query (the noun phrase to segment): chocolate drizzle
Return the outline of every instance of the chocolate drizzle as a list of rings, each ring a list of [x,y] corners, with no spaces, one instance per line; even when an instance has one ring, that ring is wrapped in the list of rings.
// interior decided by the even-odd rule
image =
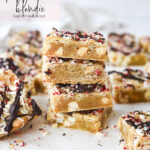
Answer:
[[[0,91],[0,95],[2,98],[0,110],[0,118],[2,114],[3,112],[4,107],[5,109],[5,102],[3,101],[9,100],[6,96],[7,86],[4,87],[4,92]]]
[[[143,136],[150,135],[150,122],[149,120],[145,120],[144,118],[144,120],[140,118],[140,115],[147,117],[148,117],[150,116],[150,112],[149,114],[138,111],[133,111],[135,112],[130,112],[130,113],[126,115],[128,116],[123,116],[123,117],[127,123],[128,124],[137,130],[139,130],[141,134],[145,135]]]
[[[113,74],[118,74],[122,76],[123,78],[128,79],[136,80],[140,82],[144,82],[145,81],[150,80],[150,76],[149,75],[145,76],[144,77],[144,73],[140,70],[135,70],[127,68],[127,69],[124,70],[124,72],[114,71],[110,71],[109,70],[108,75]]]
[[[53,28],[53,32],[56,33],[57,36],[64,37],[69,37],[74,40],[80,41],[81,40],[91,39],[101,43],[103,44],[105,41],[105,39],[104,39],[102,34],[97,32],[91,33],[93,34],[88,34],[84,32],[79,31],[75,33],[74,33],[67,31],[59,31],[55,28]]]
[[[33,112],[32,116],[35,117],[33,116],[38,116],[42,114],[42,111],[41,110],[33,99],[31,100],[33,111]]]
[[[90,110],[76,111],[72,112],[67,112],[68,115],[72,116],[73,113],[78,113],[87,115],[88,114],[95,114],[96,112],[101,113],[102,113],[104,109],[102,108],[98,109],[94,109]]]
[[[142,49],[139,45],[137,48],[135,47],[130,48],[126,47],[118,48],[120,47],[115,47],[111,46],[110,49],[111,51],[123,53],[125,55],[130,55],[132,53],[139,53],[143,50]]]
[[[9,110],[9,112],[10,116],[4,120],[8,123],[7,124],[5,128],[5,131],[9,133],[11,131],[13,122],[14,120],[17,116],[18,111],[20,106],[20,98],[23,90],[24,84],[25,83],[21,82],[16,93],[15,101],[14,102],[11,106]]]
[[[71,92],[72,91],[78,93],[90,93],[95,91],[95,89],[100,89],[98,90],[102,91],[106,89],[105,85],[99,84],[73,84],[75,85],[69,84],[64,84],[58,83],[60,84],[55,84],[59,87],[57,88],[69,88]]]
[[[28,31],[26,36],[24,38],[24,42],[33,46],[38,47],[36,48],[41,48],[42,46],[42,40],[40,36],[40,32],[36,30],[37,31]]]
[[[23,51],[21,47],[22,46],[17,45],[15,46],[14,46],[7,50],[8,54],[9,52],[13,52],[14,55],[18,55],[19,57],[28,58],[26,59],[31,59],[32,61],[33,66],[35,64],[35,60],[40,60],[42,56],[40,54],[34,53],[30,53],[34,55],[32,57],[29,52],[29,54],[28,54]]]
[[[115,42],[123,43],[125,46],[129,47],[133,47],[135,44],[135,37],[132,35],[127,33],[119,34],[112,32],[114,33],[110,33],[108,37],[110,41],[111,40]]]
[[[56,63],[60,61],[64,62],[68,62],[73,60],[75,63],[82,63],[86,62],[97,63],[98,62],[99,63],[103,63],[101,62],[91,60],[77,59],[68,58],[56,57],[50,57],[49,62],[52,63],[50,62],[55,62]]]
[[[0,58],[0,68],[8,69],[12,70],[17,76],[24,74],[19,70],[19,67],[14,63],[13,59],[9,58]]]

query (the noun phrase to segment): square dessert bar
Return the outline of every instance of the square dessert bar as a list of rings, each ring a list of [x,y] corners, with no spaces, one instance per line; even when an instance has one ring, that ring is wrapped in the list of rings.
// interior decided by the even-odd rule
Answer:
[[[105,66],[103,62],[88,60],[83,60],[68,58],[64,58],[47,56],[43,56],[43,68],[44,78],[45,82],[58,83],[67,83],[76,84],[80,82],[82,84],[91,84],[100,83],[104,84],[106,80],[106,75],[104,70]]]
[[[60,84],[47,84],[48,90],[48,92],[50,96],[50,103],[53,111],[57,113],[58,112],[70,112],[74,111],[87,110],[101,108],[111,107],[113,106],[111,94],[109,90],[107,89],[106,89],[105,85],[99,84],[62,84],[58,83]]]
[[[40,109],[33,99],[31,99],[31,94],[28,88],[26,87],[28,87],[27,83],[25,83],[18,78],[11,70],[1,69],[0,70],[0,137],[7,135],[10,133],[15,131],[23,127],[26,123],[40,115],[41,115],[41,111]]]
[[[150,150],[150,112],[134,111],[120,117],[118,123],[118,127],[122,135],[125,140],[126,143],[129,150]]]
[[[105,121],[107,118],[112,109],[113,108],[104,108],[91,110],[87,110],[75,112],[61,113],[54,113],[51,108],[50,108],[48,112],[47,119],[49,123],[56,127],[62,126],[63,127],[77,129],[84,130],[95,133],[100,131],[101,128],[103,128]]]
[[[110,71],[108,72],[109,78],[109,83],[110,89],[112,93],[114,99],[116,103],[120,103],[135,102],[150,102],[150,74],[147,73],[137,69],[138,70],[127,68],[121,72],[117,71]]]
[[[40,49],[42,46],[42,42],[43,42],[41,34],[39,31],[35,30],[36,31],[22,31],[11,33],[10,36],[8,40],[9,46],[12,47],[16,45],[21,45],[23,47],[25,51],[36,52],[41,53]]]
[[[92,33],[88,33],[82,32],[72,33],[68,31],[58,31],[57,29],[53,28],[52,32],[48,35],[47,36],[45,39],[43,47],[43,54],[49,56],[61,57],[65,58],[84,59],[90,60],[105,61],[107,60],[107,51],[105,43],[105,38],[104,40],[103,35],[97,32]]]
[[[147,61],[147,58],[145,53],[144,52],[143,48],[139,45],[135,43],[135,41],[134,36],[133,36],[129,34],[110,34],[108,38],[108,43],[107,41],[108,47],[108,56],[110,64],[118,66],[123,66],[140,65],[145,65]]]
[[[150,37],[148,37],[144,36],[146,37],[141,37],[139,40],[140,45],[142,46],[145,51],[150,53]]]
[[[29,85],[28,83],[30,90],[31,88],[32,94],[35,94],[38,88],[38,92],[40,88],[40,92],[45,92],[45,89],[43,84],[42,83],[42,68],[41,70],[42,64],[42,58],[41,54],[34,52],[25,51],[23,47],[21,45],[17,45],[10,48],[4,53],[1,54],[0,68],[5,68],[10,69],[14,71],[13,68],[13,67],[16,68],[13,64],[14,64],[17,66],[17,70],[18,68],[20,74],[18,75],[17,73],[17,76],[26,82],[30,83]],[[39,85],[41,85],[40,87],[39,89]]]

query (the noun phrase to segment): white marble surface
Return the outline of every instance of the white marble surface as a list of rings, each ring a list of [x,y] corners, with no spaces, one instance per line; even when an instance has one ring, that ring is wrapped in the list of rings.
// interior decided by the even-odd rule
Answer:
[[[53,128],[49,125],[46,122],[45,115],[48,108],[47,103],[48,105],[48,96],[44,95],[39,95],[41,96],[34,96],[34,98],[41,108],[43,112],[42,116],[26,125],[24,128],[19,131],[19,134],[12,134],[9,136],[0,139],[0,150],[54,150],[92,150],[111,150],[122,150],[119,145],[119,141],[121,138],[119,131],[115,128],[114,127],[117,123],[119,116],[128,112],[136,110],[141,110],[145,111],[149,110],[150,103],[125,104],[114,104],[114,107],[112,112],[108,118],[106,124],[104,124],[109,126],[109,128],[104,130],[103,129],[103,133],[94,134],[84,131],[75,130],[63,128]],[[17,146],[15,142],[13,142],[18,140],[21,140],[26,143],[24,147]],[[48,134],[48,135],[44,136],[39,129],[41,128],[45,129]],[[119,69],[119,68],[109,66],[106,70],[110,70],[114,68]],[[15,145],[14,149],[10,149],[10,143]],[[30,125],[34,126],[30,129]],[[65,133],[65,136],[62,135]],[[104,134],[106,134],[105,138]]]
[[[98,134],[92,134],[85,131],[81,131],[62,128],[53,128],[46,124],[45,125],[44,112],[43,116],[33,121],[27,125],[26,126],[26,127],[22,129],[18,135],[13,134],[8,137],[2,138],[0,141],[0,150],[7,150],[11,149],[9,147],[10,143],[15,144],[14,141],[15,140],[21,139],[25,142],[25,146],[23,147],[16,146],[14,147],[18,150],[120,150],[119,143],[120,138],[120,134],[118,130],[113,126],[116,125],[118,117],[122,114],[135,110],[142,110],[144,111],[149,110],[149,104],[145,103],[140,103],[136,104],[115,104],[113,110],[113,111],[109,117],[106,125],[109,125],[109,128],[103,131],[103,132],[107,134],[104,138],[102,133],[102,135]],[[47,109],[47,105],[48,97],[44,95],[42,96],[36,96],[35,98],[37,102],[42,108],[42,110],[46,111]],[[43,136],[43,134],[39,131],[39,127],[44,129],[48,132],[48,136]],[[33,126],[30,130],[29,127],[32,123]],[[65,136],[63,136],[63,133],[65,133]]]

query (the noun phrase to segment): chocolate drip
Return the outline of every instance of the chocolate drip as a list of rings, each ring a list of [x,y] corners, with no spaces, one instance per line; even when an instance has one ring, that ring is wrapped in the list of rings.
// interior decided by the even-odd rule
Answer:
[[[16,93],[15,101],[14,102],[11,106],[9,110],[10,117],[9,115],[8,119],[7,117],[5,121],[7,122],[7,126],[5,127],[5,131],[9,133],[11,131],[13,122],[14,120],[17,116],[17,115],[20,105],[19,101],[20,103],[20,97],[22,93],[24,85],[24,84],[25,83],[21,82]]]
[[[133,46],[133,50],[131,47],[130,50],[131,51],[123,51],[125,50],[120,48],[114,47],[110,47],[110,50],[113,51],[123,53],[125,55],[130,55],[132,53],[140,53],[142,49],[143,48],[139,47],[136,49],[135,50]]]
[[[18,66],[14,63],[13,59],[9,58],[4,59],[6,58],[0,58],[0,68],[9,69],[13,71],[17,76],[22,75],[24,74],[20,71]]]
[[[140,82],[144,82],[145,80],[143,79],[150,79],[150,77],[147,76],[145,77],[141,75],[139,76],[138,74],[137,77],[132,74],[132,72],[138,73],[136,72],[141,71],[139,70],[125,69],[124,71],[128,72],[126,73],[124,73],[116,71],[110,71],[109,70],[108,75],[115,73],[120,75],[124,78],[129,79],[136,80]],[[141,77],[143,78],[140,78]]]
[[[79,63],[83,63],[84,61],[94,63],[94,62],[97,63],[95,62],[101,63],[103,62],[100,62],[91,60],[77,59],[68,58],[56,57],[51,57],[49,60],[49,62],[53,62],[53,61],[57,63],[58,61],[62,60],[64,62],[68,62],[74,60],[74,62]]]
[[[34,100],[33,99],[31,100],[33,111],[33,117],[36,116],[38,116],[42,114],[42,111],[41,110]]]
[[[135,43],[135,40],[133,35],[127,33],[119,34],[113,32],[111,33],[110,33],[108,37],[110,38],[108,39],[112,39],[113,36],[114,38],[113,42],[114,41],[119,42],[119,43],[123,43],[125,46],[130,47],[134,47]],[[132,39],[130,40],[126,39],[126,37],[130,37]]]
[[[29,31],[27,34],[27,35],[24,40],[24,42],[31,45],[36,47],[41,48],[42,44],[42,41],[40,37],[40,32],[38,31]]]
[[[85,115],[97,112],[101,112],[105,109],[101,108],[103,109],[97,109],[87,110],[79,111],[71,112],[67,112],[68,115],[72,116],[73,113],[76,113],[85,114]]]
[[[33,57],[26,54],[22,51],[18,52],[20,51],[15,51],[15,54],[22,57],[32,59],[41,59],[41,55],[35,54]]]
[[[94,92],[96,88],[100,89],[100,91],[103,90],[105,90],[106,86],[105,88],[105,85],[99,84],[73,84],[75,85],[69,84],[62,84],[60,83],[56,85],[60,88],[68,88],[72,91],[78,93],[83,93],[90,92],[88,93]]]
[[[0,94],[2,98],[0,110],[0,118],[2,114],[3,112],[4,107],[5,109],[5,104],[4,100],[9,100],[6,96],[7,89],[7,85],[6,87],[5,85],[4,92],[1,92],[0,90]]]
[[[33,55],[35,56],[30,56],[26,54],[22,51],[15,51],[14,53],[19,56],[33,60],[32,61],[33,66],[35,64],[35,60],[37,60],[41,59],[41,55],[35,54]]]
[[[77,33],[73,33],[68,31],[59,31],[55,28],[52,29],[56,32],[57,36],[64,37],[69,37],[75,40],[80,41],[82,39],[92,39],[98,42],[103,43],[105,42],[105,39],[104,39],[102,34],[97,32],[95,32],[91,34],[89,34],[79,31]],[[97,36],[100,36],[98,39]]]
[[[49,68],[46,72],[45,70],[45,74],[47,75],[52,74],[52,72]]]
[[[135,118],[129,115],[128,115],[126,120],[125,120],[128,124],[136,129],[140,129],[139,130],[141,129],[143,134],[146,135],[150,135],[150,121],[143,122],[139,119],[135,119]]]

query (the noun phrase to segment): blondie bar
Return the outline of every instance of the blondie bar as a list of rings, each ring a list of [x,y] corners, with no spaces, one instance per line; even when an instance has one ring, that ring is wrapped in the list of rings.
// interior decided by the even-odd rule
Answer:
[[[74,111],[87,110],[101,108],[112,107],[113,103],[112,104],[112,99],[110,91],[107,89],[106,89],[105,85],[99,84],[49,84],[47,85],[48,89],[48,92],[50,96],[50,103],[53,111],[57,113],[58,112],[70,112]]]
[[[11,70],[1,69],[0,70],[0,137],[7,135],[12,132],[18,130],[18,129],[23,127],[27,122],[35,118],[40,115],[41,115],[41,111],[33,99],[31,99],[31,95],[30,91],[26,88],[27,84],[20,80]]]
[[[100,131],[101,128],[103,128],[104,123],[112,109],[113,108],[104,108],[91,110],[87,110],[75,112],[61,113],[54,113],[51,108],[50,108],[48,112],[47,118],[49,123],[53,125],[54,126],[58,127],[60,126],[70,128],[83,130],[95,133]]]
[[[19,69],[21,73],[22,74],[18,76],[25,82],[31,83],[29,84],[28,84],[32,92],[32,94],[35,94],[37,90],[41,89],[40,93],[41,92],[45,92],[45,90],[42,80],[43,82],[42,78],[39,78],[40,74],[42,74],[42,68],[41,70],[42,64],[42,58],[41,54],[34,52],[25,51],[23,47],[18,45],[10,48],[4,53],[1,54],[1,60],[3,60],[3,67],[5,66],[5,68],[7,67],[12,70],[12,67],[10,68],[11,65],[9,63],[9,67],[7,64],[8,60],[11,60],[11,63],[15,63]],[[40,87],[39,89],[39,85],[41,85]],[[1,61],[0,63],[2,63]]]
[[[128,68],[121,72],[117,71],[110,71],[108,72],[109,78],[109,83],[110,89],[112,92],[113,97],[115,101],[115,102],[119,103],[136,102],[149,102],[150,100],[150,74],[149,74],[138,69],[137,70]]]
[[[86,84],[91,84],[100,83],[104,84],[106,80],[106,75],[104,70],[105,66],[103,62],[94,61],[88,60],[75,59],[69,58],[51,57],[44,56],[43,59],[43,65],[44,79],[46,82],[59,83],[68,83],[75,84],[79,83]]]
[[[141,37],[139,41],[140,45],[142,46],[145,51],[150,53],[150,37],[148,37],[144,36],[146,37]]]
[[[129,34],[110,34],[108,38],[108,56],[110,64],[118,66],[124,66],[141,65],[145,65],[147,61],[147,58],[142,47],[136,43],[135,42],[134,36]]]
[[[37,53],[41,53],[40,49],[42,46],[42,37],[40,32],[36,30],[34,31],[24,31],[16,32],[11,34],[8,40],[9,46],[12,47],[16,45],[18,45],[22,46],[25,51],[35,52]]]
[[[120,117],[118,123],[118,127],[122,135],[125,140],[126,143],[129,150],[149,150],[150,148],[150,112],[134,111]]]
[[[57,29],[53,28],[52,32],[48,35],[47,36],[45,39],[43,47],[43,51],[42,49],[44,55],[51,56],[67,58],[82,59],[93,60],[102,61],[106,61],[107,59],[107,51],[105,43],[105,38],[104,40],[103,35],[97,32],[92,33],[88,33],[82,32],[72,33],[68,31],[58,31]]]

